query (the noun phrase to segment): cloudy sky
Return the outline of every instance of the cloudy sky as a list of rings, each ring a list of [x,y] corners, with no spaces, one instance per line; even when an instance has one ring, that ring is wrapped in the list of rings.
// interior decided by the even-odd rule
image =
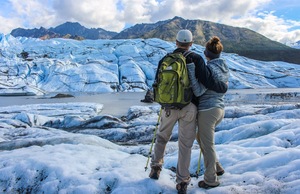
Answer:
[[[19,27],[26,28],[54,27],[67,21],[78,22],[84,26],[90,28],[101,28],[111,31],[119,32],[128,27],[138,23],[154,23],[159,21],[173,18],[175,16],[179,16],[185,19],[200,19],[235,26],[248,28],[260,33],[271,39],[284,43],[291,42],[295,42],[300,40],[300,14],[297,13],[300,9],[300,4],[299,0],[202,0],[108,0],[106,1],[94,0],[0,0],[0,33],[8,34],[14,29]]]

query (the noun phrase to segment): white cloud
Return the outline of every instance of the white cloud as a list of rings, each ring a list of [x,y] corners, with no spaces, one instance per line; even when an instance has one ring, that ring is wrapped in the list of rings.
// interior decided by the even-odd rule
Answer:
[[[292,21],[288,21],[273,15],[273,11],[269,13],[260,13],[256,14],[260,17],[256,17],[254,16],[241,18],[239,19],[231,20],[231,25],[236,26],[245,27],[253,30],[273,40],[278,41],[283,43],[294,42],[300,40],[300,30],[295,30],[291,31],[289,30],[296,26],[300,27],[300,22]]]
[[[196,1],[192,0],[164,0],[159,4],[158,9],[152,10],[151,14],[152,16],[152,21],[162,20],[169,19],[175,16],[180,16],[187,19],[200,19],[212,21],[218,21],[242,16],[247,14],[270,1],[271,0],[257,0],[247,1],[225,0],[219,0],[218,2],[214,1],[206,0],[200,0]]]
[[[107,30],[119,32],[124,29],[125,26],[132,25],[139,23],[153,23],[158,21],[170,19],[176,16],[182,17],[186,19],[198,19],[221,23],[233,26],[245,27],[260,33],[273,40],[279,41],[284,43],[287,42],[300,40],[299,29],[299,21],[287,20],[275,15],[271,10],[264,11],[267,8],[275,9],[279,1],[273,0],[247,0],[243,1],[231,0],[220,0],[216,1],[204,0],[129,0],[112,0],[108,1],[90,0],[50,0],[46,1],[42,0],[10,0],[12,13],[9,18],[0,11],[0,21],[2,25],[0,28],[0,32],[8,33],[13,29],[18,27],[31,28],[43,26],[47,28],[59,25],[67,21],[79,22],[86,27],[91,28],[95,28],[99,27]],[[277,7],[278,10],[283,7]],[[6,2],[5,7],[9,4]],[[289,0],[287,3],[294,0]]]
[[[12,29],[16,28],[16,26],[21,26],[21,21],[17,20],[19,19],[13,18],[8,18],[2,17],[0,14],[0,22],[1,26],[0,29],[0,33],[8,34],[10,33]]]
[[[151,11],[150,11],[153,6],[155,6],[155,1],[151,1],[149,2],[145,0],[120,0],[123,10],[121,13],[122,13],[122,17],[121,20],[127,23],[135,24],[136,23],[142,23],[149,22],[150,21]]]
[[[14,17],[16,17],[20,20],[22,20],[22,26],[17,26],[20,27],[24,27],[30,28],[34,27],[38,28],[42,26],[47,27],[52,24],[55,23],[55,12],[50,11],[52,10],[47,6],[45,6],[45,2],[38,0],[22,1],[24,0],[11,0],[12,7],[14,15]]]
[[[125,27],[125,22],[121,21],[119,17],[119,12],[117,8],[117,4],[118,0],[103,1],[95,0],[84,0],[86,1],[78,0],[53,0],[53,9],[56,13],[57,20],[60,20],[60,24],[66,21],[77,21],[83,25],[87,27],[100,27],[112,31],[120,31]]]

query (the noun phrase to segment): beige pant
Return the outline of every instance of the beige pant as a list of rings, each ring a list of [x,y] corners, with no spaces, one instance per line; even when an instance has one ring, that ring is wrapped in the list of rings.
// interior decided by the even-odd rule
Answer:
[[[222,120],[224,116],[225,111],[223,109],[219,108],[214,108],[207,110],[198,112],[197,120],[198,124],[198,130],[196,138],[200,145],[202,153],[203,153],[205,169],[204,178],[205,183],[215,186],[220,184],[219,183],[216,173],[222,171],[223,169],[217,158],[215,148],[215,137],[214,139],[215,128]]]
[[[164,109],[162,112],[161,120],[158,132],[156,138],[154,150],[154,153],[152,157],[151,166],[163,166],[163,159],[166,146],[167,142],[170,140],[172,133],[173,128],[178,120],[178,145],[179,149],[178,154],[178,160],[176,174],[177,178],[176,179],[176,183],[185,182],[189,183],[191,179],[190,176],[189,169],[191,157],[191,150],[193,143],[195,139],[196,131],[196,121],[197,109],[194,104],[191,103],[180,110],[171,109],[169,117],[166,115],[166,111]]]

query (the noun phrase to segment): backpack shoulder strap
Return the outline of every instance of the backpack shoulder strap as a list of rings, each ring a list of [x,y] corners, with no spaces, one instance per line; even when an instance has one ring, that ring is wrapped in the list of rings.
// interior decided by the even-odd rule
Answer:
[[[183,55],[185,57],[187,57],[189,54],[194,53],[192,51],[188,50],[184,52]]]

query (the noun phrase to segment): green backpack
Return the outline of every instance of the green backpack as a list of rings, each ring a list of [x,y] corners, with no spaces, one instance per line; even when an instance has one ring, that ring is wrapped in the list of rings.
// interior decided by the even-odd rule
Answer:
[[[186,65],[186,57],[192,52],[187,51],[184,53],[170,53],[165,56],[157,72],[157,77],[156,82],[153,86],[154,92],[154,101],[160,104],[163,108],[180,109],[190,103],[192,98],[192,91],[189,80],[188,75],[188,71]]]

